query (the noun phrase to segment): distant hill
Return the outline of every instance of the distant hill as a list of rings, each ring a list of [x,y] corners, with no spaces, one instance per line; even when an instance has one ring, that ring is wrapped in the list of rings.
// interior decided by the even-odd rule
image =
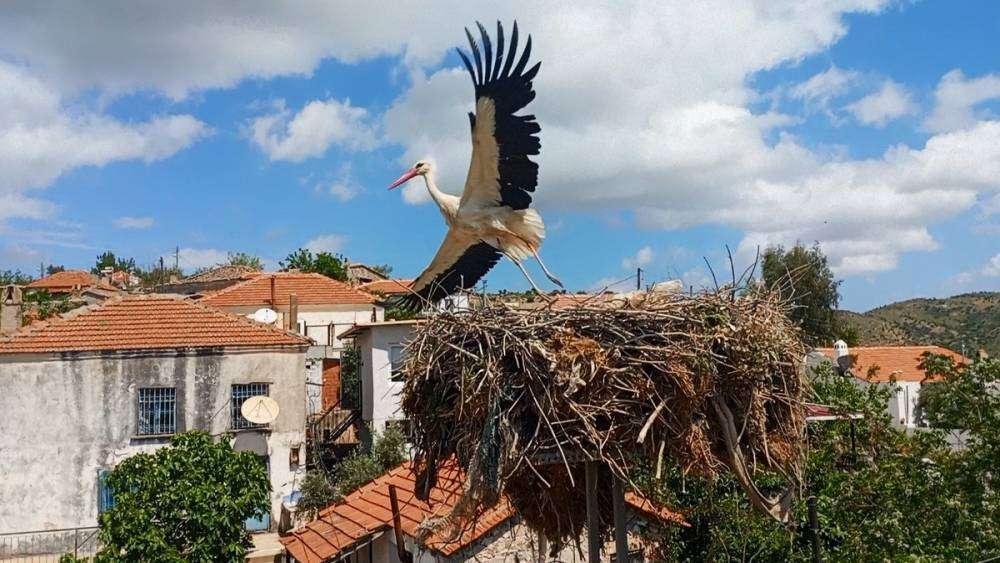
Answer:
[[[857,330],[862,345],[936,344],[961,352],[971,356],[980,348],[984,348],[993,356],[1000,354],[1000,292],[977,292],[939,299],[913,299],[882,306],[861,314],[849,311],[837,311],[838,320]]]

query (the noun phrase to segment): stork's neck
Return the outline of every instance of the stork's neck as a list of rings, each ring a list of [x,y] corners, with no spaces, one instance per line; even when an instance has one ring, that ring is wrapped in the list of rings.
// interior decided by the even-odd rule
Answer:
[[[453,195],[442,192],[437,186],[432,171],[422,175],[430,195],[449,224],[453,221],[457,213],[459,198]]]

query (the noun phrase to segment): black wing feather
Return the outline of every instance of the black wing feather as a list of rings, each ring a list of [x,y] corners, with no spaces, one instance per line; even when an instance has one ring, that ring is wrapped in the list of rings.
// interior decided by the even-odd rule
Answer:
[[[503,39],[502,27],[498,23],[497,56],[492,62],[492,44],[482,25],[477,22],[485,50],[486,69],[484,74],[482,64],[483,58],[472,35],[466,29],[478,73],[472,73],[470,60],[463,54],[462,58],[473,77],[476,99],[487,97],[493,100],[496,114],[495,135],[499,149],[499,160],[498,165],[501,203],[516,210],[528,208],[532,200],[531,193],[537,188],[538,165],[528,157],[540,153],[539,126],[533,115],[515,115],[535,98],[532,82],[540,67],[539,62],[525,72],[531,54],[531,36],[527,38],[524,49],[516,65],[510,69],[517,55],[518,37],[518,28],[515,20],[513,27],[510,44],[505,63],[501,71]]]
[[[474,287],[477,282],[496,265],[502,256],[499,250],[484,242],[480,242],[468,248],[445,272],[439,275],[424,287],[409,294],[395,297],[390,300],[390,306],[400,307],[406,310],[415,311],[421,310],[428,304],[432,304],[455,293],[461,289],[468,289]]]

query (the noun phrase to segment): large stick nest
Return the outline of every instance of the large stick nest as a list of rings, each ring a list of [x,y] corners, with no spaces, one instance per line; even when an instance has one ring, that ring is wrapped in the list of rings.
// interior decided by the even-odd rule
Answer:
[[[787,320],[786,307],[773,292],[750,290],[739,296],[729,289],[694,296],[650,293],[566,309],[525,310],[494,304],[463,313],[438,313],[419,327],[407,348],[402,406],[411,423],[422,485],[433,483],[438,462],[455,455],[469,476],[464,507],[489,505],[504,493],[528,524],[557,542],[578,538],[585,521],[582,458],[602,461],[618,478],[628,479],[631,467],[645,459],[659,470],[667,455],[686,472],[710,478],[731,470],[755,506],[781,520],[787,520],[791,494],[771,499],[755,488],[752,477],[759,469],[777,470],[796,482],[802,466],[804,421],[801,364],[804,353],[797,329]]]

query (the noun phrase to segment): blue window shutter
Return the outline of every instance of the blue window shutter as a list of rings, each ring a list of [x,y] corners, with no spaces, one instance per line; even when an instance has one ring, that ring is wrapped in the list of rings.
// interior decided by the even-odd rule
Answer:
[[[100,469],[98,472],[98,515],[102,514],[114,507],[115,505],[114,490],[106,483],[106,479],[111,471],[104,469]]]

